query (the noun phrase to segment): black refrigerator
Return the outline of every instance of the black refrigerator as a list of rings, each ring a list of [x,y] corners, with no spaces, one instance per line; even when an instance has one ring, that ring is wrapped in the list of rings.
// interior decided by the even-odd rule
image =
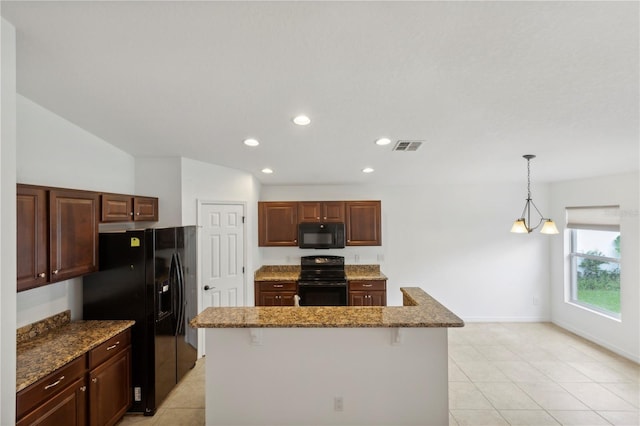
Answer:
[[[127,319],[136,321],[132,331],[132,373],[133,399],[130,411],[153,415],[160,404],[176,384],[195,364],[197,357],[197,330],[190,327],[188,323],[197,314],[196,249],[196,226],[135,230],[99,234],[99,272],[83,277],[83,318],[88,320],[103,319]]]

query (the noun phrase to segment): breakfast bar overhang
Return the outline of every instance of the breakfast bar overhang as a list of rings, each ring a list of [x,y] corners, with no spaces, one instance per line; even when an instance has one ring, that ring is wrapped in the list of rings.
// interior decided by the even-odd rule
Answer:
[[[404,306],[386,307],[262,307],[208,308],[191,321],[192,327],[205,328],[206,378],[206,424],[211,425],[448,425],[448,364],[447,327],[463,327],[465,322],[418,287],[402,288]]]

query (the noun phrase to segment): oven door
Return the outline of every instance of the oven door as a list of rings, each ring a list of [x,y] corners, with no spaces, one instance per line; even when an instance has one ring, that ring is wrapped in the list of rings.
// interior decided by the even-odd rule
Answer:
[[[299,306],[347,306],[347,287],[346,282],[342,282],[338,283],[334,282],[298,282],[298,296],[300,297]]]

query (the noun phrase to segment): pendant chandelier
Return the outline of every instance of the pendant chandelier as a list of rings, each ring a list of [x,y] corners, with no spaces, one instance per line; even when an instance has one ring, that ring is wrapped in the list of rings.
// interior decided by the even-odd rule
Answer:
[[[545,218],[534,203],[531,196],[530,181],[530,160],[537,156],[529,154],[523,156],[527,161],[527,199],[522,213],[519,219],[514,222],[510,232],[515,233],[530,233],[542,224],[543,224],[540,232],[544,234],[558,234],[559,232],[554,222],[549,218]],[[532,226],[531,217],[531,208],[534,208],[540,218],[538,223],[534,226]]]

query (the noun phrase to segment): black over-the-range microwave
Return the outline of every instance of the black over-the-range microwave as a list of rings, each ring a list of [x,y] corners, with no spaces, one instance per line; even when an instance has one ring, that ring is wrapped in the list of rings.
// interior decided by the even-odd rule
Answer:
[[[298,242],[299,248],[327,249],[334,248],[345,248],[345,227],[344,223],[325,223],[305,222],[298,225]]]

